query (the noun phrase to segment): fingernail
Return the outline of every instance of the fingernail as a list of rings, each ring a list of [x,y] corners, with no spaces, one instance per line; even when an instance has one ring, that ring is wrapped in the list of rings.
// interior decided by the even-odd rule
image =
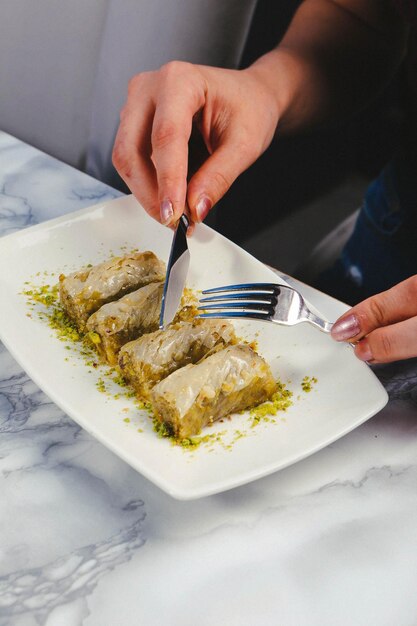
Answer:
[[[333,338],[337,341],[343,341],[351,338],[357,335],[360,331],[360,327],[358,318],[354,315],[349,315],[334,324],[331,330],[331,334]]]
[[[210,199],[206,196],[202,196],[199,200],[196,205],[196,211],[197,221],[202,222],[205,218],[211,209],[212,208],[212,204]]]
[[[355,352],[356,355],[360,360],[368,362],[373,360],[373,355],[370,348],[369,344],[366,340],[362,340],[364,341],[359,342],[356,347]]]
[[[168,199],[164,199],[161,203],[160,208],[160,212],[161,222],[163,225],[167,225],[171,222],[173,215],[173,206],[170,200]]]

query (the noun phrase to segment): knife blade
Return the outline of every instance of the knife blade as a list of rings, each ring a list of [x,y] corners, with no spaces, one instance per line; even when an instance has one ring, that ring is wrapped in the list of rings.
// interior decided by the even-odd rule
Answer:
[[[173,238],[167,269],[162,299],[159,324],[159,328],[162,329],[173,320],[178,309],[185,284],[190,262],[190,254],[188,246],[186,233],[189,225],[189,221],[184,213],[179,220]]]

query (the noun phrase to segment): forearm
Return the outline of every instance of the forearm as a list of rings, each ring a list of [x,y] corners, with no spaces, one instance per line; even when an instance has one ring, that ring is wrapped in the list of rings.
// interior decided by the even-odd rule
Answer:
[[[283,39],[277,48],[259,59],[246,71],[259,75],[274,91],[280,118],[279,129],[286,131],[331,120],[342,119],[361,109],[382,90],[389,81],[403,58],[407,39],[406,28],[389,1],[384,0],[305,0],[296,13]]]

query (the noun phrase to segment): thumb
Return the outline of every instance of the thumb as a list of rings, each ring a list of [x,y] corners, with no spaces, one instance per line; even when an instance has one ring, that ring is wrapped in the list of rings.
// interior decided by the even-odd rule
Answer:
[[[240,142],[231,140],[223,144],[212,153],[188,182],[187,198],[192,218],[196,222],[203,221],[211,209],[224,195],[238,176],[254,162],[256,155],[250,151]]]
[[[399,283],[386,291],[382,292],[367,299],[355,306],[337,320],[333,326],[331,333],[334,339],[341,341],[352,340],[357,341],[377,329],[406,320],[417,315],[417,274]]]

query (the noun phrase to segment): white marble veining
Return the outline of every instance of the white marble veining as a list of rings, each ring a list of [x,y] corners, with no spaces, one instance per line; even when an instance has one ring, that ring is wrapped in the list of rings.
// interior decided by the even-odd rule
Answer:
[[[235,490],[193,502],[173,501],[97,442],[58,409],[23,372],[4,347],[0,348],[0,626],[207,626],[222,624],[235,626],[413,626],[417,621],[417,360],[378,368],[378,374],[392,397],[385,410],[347,436],[304,461],[271,476]],[[0,132],[0,235],[117,195],[116,191]]]

